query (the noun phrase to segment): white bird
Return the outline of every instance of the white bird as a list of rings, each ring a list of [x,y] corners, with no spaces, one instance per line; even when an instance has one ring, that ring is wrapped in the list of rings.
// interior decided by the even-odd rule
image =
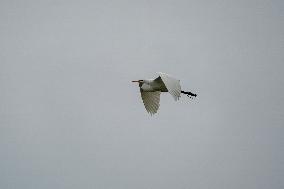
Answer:
[[[160,93],[163,92],[169,92],[173,97],[175,101],[179,100],[181,93],[185,94],[190,97],[192,97],[190,96],[196,97],[197,95],[190,92],[186,92],[181,90],[180,81],[167,74],[158,72],[159,76],[155,79],[150,79],[131,81],[139,83],[140,90],[142,99],[145,107],[148,113],[152,115],[156,113],[157,113],[158,110],[160,105]]]

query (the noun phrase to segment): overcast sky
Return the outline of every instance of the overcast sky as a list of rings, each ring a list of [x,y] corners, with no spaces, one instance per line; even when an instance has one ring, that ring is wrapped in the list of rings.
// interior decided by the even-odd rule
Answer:
[[[227,0],[206,1],[150,0],[78,1],[0,0],[0,188],[7,189],[153,189],[284,189],[284,0]],[[193,101],[184,95],[177,103],[169,94],[162,94],[160,110],[155,116],[148,115],[143,105],[137,85],[129,81],[138,79],[155,78],[158,71],[170,74],[181,80],[182,89],[199,95]]]

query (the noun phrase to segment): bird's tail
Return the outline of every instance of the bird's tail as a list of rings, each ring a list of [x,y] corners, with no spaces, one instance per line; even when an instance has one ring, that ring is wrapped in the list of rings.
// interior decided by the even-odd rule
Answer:
[[[190,92],[182,91],[180,92],[184,94],[186,94],[188,97],[193,98],[191,97],[196,97],[198,95]]]

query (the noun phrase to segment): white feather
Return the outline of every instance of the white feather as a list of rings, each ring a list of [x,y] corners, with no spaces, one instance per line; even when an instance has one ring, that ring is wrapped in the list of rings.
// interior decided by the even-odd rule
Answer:
[[[162,80],[168,90],[168,92],[172,95],[175,100],[175,101],[179,100],[179,99],[181,95],[181,90],[180,81],[167,74],[159,72],[160,73],[158,73]]]
[[[158,110],[160,105],[160,91],[150,92],[145,92],[141,91],[141,96],[145,107],[148,113],[150,113],[152,115],[156,113],[157,113]]]

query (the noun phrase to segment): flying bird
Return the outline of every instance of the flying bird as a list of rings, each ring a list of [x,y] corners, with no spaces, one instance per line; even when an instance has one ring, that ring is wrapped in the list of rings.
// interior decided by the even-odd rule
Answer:
[[[160,105],[160,96],[161,92],[168,92],[171,94],[175,101],[179,100],[181,93],[185,94],[190,98],[198,96],[196,94],[189,92],[181,91],[180,80],[176,79],[173,77],[167,74],[159,72],[159,76],[155,79],[151,79],[137,80],[131,82],[136,82],[139,84],[141,95],[145,108],[151,115],[155,114],[158,110]]]

